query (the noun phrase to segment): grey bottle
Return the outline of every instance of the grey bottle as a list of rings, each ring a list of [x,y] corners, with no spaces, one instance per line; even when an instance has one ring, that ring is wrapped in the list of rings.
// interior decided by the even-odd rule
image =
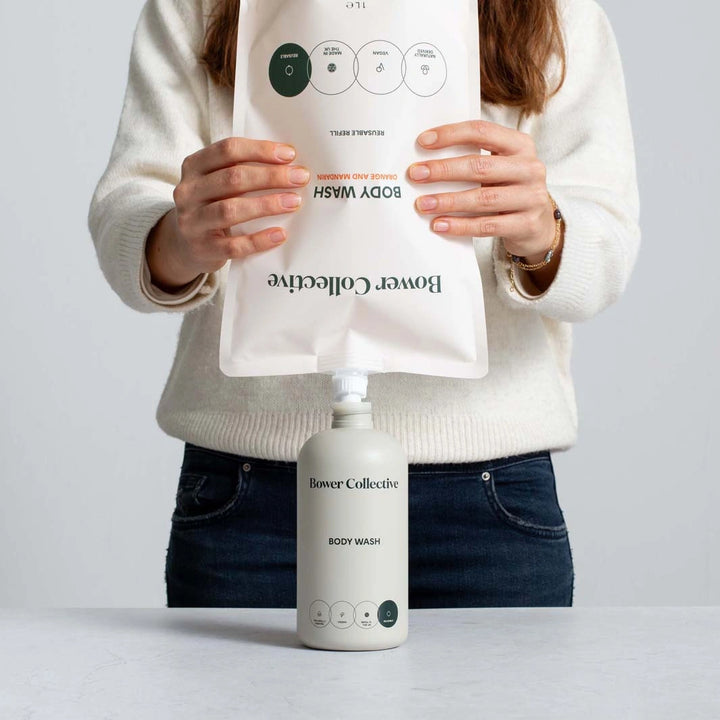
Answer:
[[[300,450],[297,465],[297,632],[300,641],[309,647],[342,650],[376,650],[397,647],[408,638],[408,464],[404,449],[394,437],[373,428],[371,403],[363,400],[368,379],[359,371],[353,375],[339,374],[335,375],[336,401],[332,404],[333,414],[332,428],[310,437]]]

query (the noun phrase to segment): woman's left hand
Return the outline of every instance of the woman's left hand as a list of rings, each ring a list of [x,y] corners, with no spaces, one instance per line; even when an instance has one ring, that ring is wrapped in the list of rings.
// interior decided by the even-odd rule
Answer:
[[[426,149],[439,149],[457,145],[477,145],[478,154],[421,161],[410,166],[407,173],[413,181],[424,184],[440,181],[478,182],[483,185],[469,190],[423,195],[416,199],[416,208],[423,214],[440,215],[430,223],[433,231],[447,235],[482,237],[502,237],[507,252],[524,257],[531,263],[542,261],[553,240],[555,232],[554,212],[547,190],[545,165],[537,156],[534,141],[528,134],[484,120],[470,120],[464,122],[442,125],[421,133],[417,142]],[[476,217],[456,217],[445,214],[455,212],[474,213]],[[492,155],[479,154],[481,148],[491,151]]]

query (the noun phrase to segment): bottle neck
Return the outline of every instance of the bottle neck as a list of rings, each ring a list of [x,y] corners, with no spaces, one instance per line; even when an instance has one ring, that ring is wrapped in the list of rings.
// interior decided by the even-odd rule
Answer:
[[[336,402],[332,404],[333,413],[332,424],[331,428],[346,428],[373,429],[372,415],[371,410],[371,403],[367,401],[359,402]]]

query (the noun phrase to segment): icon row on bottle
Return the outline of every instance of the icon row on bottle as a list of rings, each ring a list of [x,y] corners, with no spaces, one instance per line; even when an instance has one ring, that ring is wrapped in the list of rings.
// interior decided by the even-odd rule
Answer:
[[[363,601],[354,606],[346,601],[338,601],[330,605],[322,600],[315,600],[310,607],[310,620],[315,627],[321,628],[330,624],[339,629],[346,629],[354,624],[363,629],[369,629],[375,627],[378,623],[384,627],[392,627],[397,620],[398,610],[397,604],[391,600],[387,600],[378,605],[370,601]]]

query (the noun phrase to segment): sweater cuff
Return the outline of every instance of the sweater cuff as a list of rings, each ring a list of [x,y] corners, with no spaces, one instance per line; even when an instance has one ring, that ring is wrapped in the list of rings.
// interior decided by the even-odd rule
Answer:
[[[166,200],[148,199],[139,201],[135,199],[133,211],[126,214],[127,219],[119,230],[118,243],[118,257],[124,270],[123,277],[126,293],[134,299],[133,307],[142,312],[187,312],[206,302],[214,293],[218,286],[218,273],[205,273],[177,293],[168,293],[153,285],[145,252],[146,241],[151,230],[162,217],[174,207],[174,203]]]
[[[552,194],[562,212],[565,225],[563,246],[556,274],[548,288],[540,294],[532,295],[523,290],[519,274],[515,272],[515,289],[510,280],[511,262],[507,257],[502,240],[497,237],[493,239],[493,253],[495,273],[498,285],[498,292],[504,302],[514,307],[530,309],[552,318],[570,321],[581,319],[584,314],[587,292],[593,281],[595,266],[598,260],[599,220],[592,203],[564,195],[563,190],[551,189]]]
[[[199,294],[208,294],[212,291],[212,287],[206,283],[210,273],[202,274],[197,278],[174,292],[168,292],[161,289],[152,283],[152,279],[149,267],[145,253],[143,251],[143,257],[140,281],[141,290],[147,298],[161,305],[177,305],[186,302]]]

